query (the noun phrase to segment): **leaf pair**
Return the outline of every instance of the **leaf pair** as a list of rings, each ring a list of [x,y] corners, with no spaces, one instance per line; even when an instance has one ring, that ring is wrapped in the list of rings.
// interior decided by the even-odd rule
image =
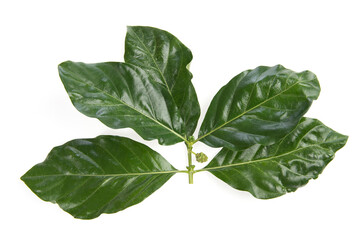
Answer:
[[[160,187],[175,173],[184,172],[189,174],[189,180],[195,172],[207,171],[237,189],[248,191],[258,198],[273,198],[295,190],[304,185],[312,178],[316,178],[333,158],[336,151],[346,144],[347,137],[332,130],[317,120],[302,117],[320,93],[320,87],[315,75],[308,71],[297,73],[278,65],[271,67],[262,66],[254,69],[245,71],[236,76],[218,92],[212,101],[201,126],[197,140],[193,136],[200,113],[200,109],[195,90],[191,82],[192,74],[187,70],[193,54],[180,41],[168,32],[148,27],[129,27],[125,42],[125,63],[111,62],[92,64],[77,63],[68,61],[59,65],[60,76],[74,106],[85,115],[96,118],[111,128],[132,128],[145,140],[157,139],[160,144],[169,145],[184,141],[188,147],[189,163],[188,170],[177,170],[159,154],[144,145],[124,137],[112,136],[102,136],[92,139],[80,139],[71,141],[52,150],[44,162],[33,167],[21,179],[43,200],[58,203],[60,207],[77,218],[88,219],[97,217],[102,213],[113,213],[140,202]],[[205,168],[195,171],[191,158],[193,146],[199,140],[210,146],[223,148]],[[207,161],[207,156],[202,153],[196,153],[197,162]]]
[[[86,116],[97,118],[108,126],[115,129],[129,127],[135,130],[140,136],[146,140],[158,139],[159,143],[163,145],[170,145],[184,140],[194,132],[200,113],[200,109],[195,90],[191,82],[192,74],[188,71],[187,66],[192,59],[192,53],[182,43],[169,33],[158,29],[142,27],[128,27],[125,44],[125,63],[111,62],[92,64],[77,63],[69,61],[59,64],[59,73],[65,87],[75,107]]]

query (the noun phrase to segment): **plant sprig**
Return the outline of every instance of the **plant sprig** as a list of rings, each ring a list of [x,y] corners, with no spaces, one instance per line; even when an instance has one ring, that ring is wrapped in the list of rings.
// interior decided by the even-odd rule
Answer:
[[[140,202],[159,188],[176,173],[186,173],[189,177],[189,183],[193,183],[194,174],[205,171],[209,172],[234,188],[249,192],[257,198],[269,199],[294,191],[319,175],[330,161],[334,158],[335,152],[345,145],[347,137],[329,128],[318,120],[303,117],[321,91],[316,75],[309,71],[305,71],[298,73],[278,65],[272,67],[262,66],[241,73],[220,89],[213,99],[202,122],[197,139],[193,136],[200,114],[200,108],[195,90],[191,82],[192,76],[188,68],[193,56],[188,48],[170,33],[156,28],[136,26],[128,28],[125,43],[125,62],[109,62],[90,64],[68,61],[59,64],[60,77],[73,104],[79,111],[87,116],[98,119],[110,128],[132,128],[145,140],[157,139],[160,145],[169,145],[184,142],[187,148],[188,158],[186,170],[178,170],[158,153],[143,144],[127,138],[118,136],[101,136],[91,139],[75,139],[52,149],[45,161],[36,165],[25,174],[21,178],[34,193],[43,200],[56,203],[64,210],[76,218],[85,219],[95,218],[104,213],[114,213]],[[194,169],[192,154],[198,162],[206,162],[208,158],[205,153],[195,153],[192,148],[199,140],[211,147],[222,148],[204,169]]]

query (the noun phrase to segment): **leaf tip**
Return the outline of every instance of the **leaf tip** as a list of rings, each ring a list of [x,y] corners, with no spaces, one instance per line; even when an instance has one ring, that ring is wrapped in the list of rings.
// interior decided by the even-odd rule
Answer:
[[[21,176],[20,179],[21,181],[25,182],[25,176],[24,178],[25,174]]]
[[[336,150],[339,150],[346,145],[349,138],[349,136],[347,135],[340,134],[341,136],[341,146]]]
[[[275,64],[277,65],[273,66],[273,68],[278,69],[285,69],[285,67],[284,66],[280,64]]]
[[[58,65],[58,69],[59,73],[64,72],[65,68],[70,64],[73,62],[69,60],[66,61],[62,62]]]
[[[126,26],[127,30],[127,33],[130,34],[134,34],[134,32],[135,32],[137,27],[141,27],[139,26],[132,26],[128,25]]]

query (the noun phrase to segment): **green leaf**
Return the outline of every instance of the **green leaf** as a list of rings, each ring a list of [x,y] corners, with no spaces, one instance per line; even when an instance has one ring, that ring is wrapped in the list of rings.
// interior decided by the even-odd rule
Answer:
[[[268,145],[274,143],[283,137],[296,126],[296,125],[309,108],[313,100],[317,99],[321,88],[315,75],[308,71],[297,73],[287,69],[280,65],[272,67],[261,66],[253,70],[245,71],[235,77],[217,93],[210,105],[200,129],[198,141],[199,140],[212,147],[225,147],[234,150],[241,150],[256,144]]]
[[[266,199],[280,196],[288,192],[292,192],[304,185],[311,179],[316,179],[330,161],[334,158],[335,152],[344,146],[348,137],[334,131],[315,119],[303,118],[299,123],[296,128],[279,142],[269,146],[264,146],[257,144],[247,149],[237,152],[223,148],[205,168],[197,171],[208,171],[231,186],[239,190],[248,191],[257,198]]]
[[[185,140],[185,136],[184,125],[178,110],[166,88],[156,83],[156,80],[139,67],[130,64],[113,62],[89,64],[68,61],[59,64],[59,71],[61,79],[75,107],[81,112],[87,116],[97,118],[106,125],[112,128],[120,128],[131,127],[142,137],[146,140],[158,139],[160,144],[169,145]]]
[[[100,136],[93,139],[79,139],[71,141],[61,146],[55,147],[49,154],[44,162],[36,165],[25,174],[21,178],[33,192],[43,200],[56,203],[64,210],[76,218],[87,219],[96,218],[102,213],[113,213],[124,209],[140,202],[159,188],[172,176],[178,171],[159,154],[144,145],[124,137],[110,136]]]
[[[174,100],[182,118],[185,123],[186,132],[186,136],[191,136],[195,130],[200,113],[200,108],[195,90],[191,82],[192,75],[188,69],[188,67],[192,59],[192,54],[190,50],[174,36],[166,31],[151,27],[129,26],[128,29],[125,42],[125,61],[140,67],[156,79],[160,81],[167,89]]]

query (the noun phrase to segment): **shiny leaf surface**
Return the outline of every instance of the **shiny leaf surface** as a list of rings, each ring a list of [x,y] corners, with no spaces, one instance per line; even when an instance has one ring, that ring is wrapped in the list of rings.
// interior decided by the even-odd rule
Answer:
[[[199,171],[208,171],[231,186],[239,190],[248,191],[257,198],[266,199],[280,196],[288,192],[292,192],[304,185],[311,179],[316,179],[329,162],[334,158],[335,152],[345,145],[348,137],[338,133],[327,127],[317,120],[308,118],[303,118],[294,130],[291,132],[278,143],[268,146],[264,146],[257,144],[245,150],[239,151],[233,151],[223,148],[205,168]]]
[[[158,139],[159,143],[167,145],[176,143],[184,140],[185,133],[184,124],[177,108],[172,98],[166,88],[157,83],[155,79],[144,70],[136,66],[124,63],[111,62],[91,64],[67,61],[59,64],[59,73],[62,81],[75,107],[81,112],[87,116],[97,118],[111,128],[123,128],[128,127],[132,128],[142,137],[146,140]]]
[[[287,69],[280,65],[272,67],[261,66],[252,70],[245,71],[235,77],[217,93],[210,105],[200,129],[198,141],[199,140],[212,147],[225,147],[234,150],[241,150],[256,144],[268,145],[274,143],[283,137],[294,128],[301,118],[311,106],[312,101],[318,97],[321,88],[315,75],[308,71],[297,73]]]
[[[61,146],[56,147],[50,152],[45,161],[34,166],[21,178],[33,192],[43,200],[56,203],[64,210],[76,218],[87,219],[95,218],[102,213],[113,213],[124,209],[140,202],[162,186],[177,170],[166,161],[161,155],[144,145],[127,138],[112,136],[100,136],[93,139],[79,139],[71,141]]]
[[[128,28],[125,43],[125,61],[140,67],[143,69],[155,79],[165,86],[174,100],[182,118],[185,124],[186,131],[186,136],[191,136],[195,130],[200,113],[200,108],[195,90],[191,82],[192,75],[188,69],[188,67],[192,59],[192,54],[190,50],[174,36],[166,31],[155,28],[149,27],[132,26]]]

